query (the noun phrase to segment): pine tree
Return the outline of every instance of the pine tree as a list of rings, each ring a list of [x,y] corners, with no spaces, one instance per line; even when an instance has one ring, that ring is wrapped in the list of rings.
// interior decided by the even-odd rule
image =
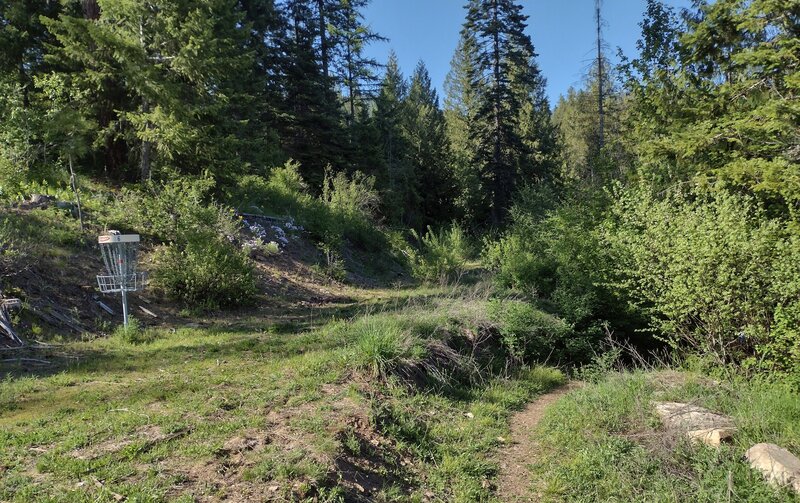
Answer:
[[[321,189],[326,165],[339,166],[344,164],[345,138],[339,101],[329,78],[325,76],[323,65],[319,56],[319,19],[315,13],[316,2],[309,0],[288,0],[284,6],[287,23],[283,110],[282,142],[285,153],[300,162],[304,178],[312,187]]]
[[[473,154],[478,148],[477,142],[470,134],[470,125],[473,121],[477,112],[478,102],[474,87],[471,80],[473,59],[477,51],[475,39],[470,32],[462,30],[460,38],[445,81],[445,92],[444,113],[448,142],[450,146],[450,170],[453,174],[457,191],[455,205],[460,217],[465,221],[474,223],[485,220],[488,216],[489,201],[487,199],[480,168],[472,162]]]
[[[701,5],[695,14],[684,17],[685,25],[682,29],[666,7],[654,0],[648,5],[648,16],[643,24],[642,56],[632,62],[628,86],[636,97],[631,116],[631,143],[640,160],[639,174],[660,191],[687,183],[718,188],[730,185],[763,198],[775,211],[796,212],[800,199],[796,175],[800,155],[797,143],[800,119],[800,64],[797,58],[797,41],[800,36],[800,3],[782,0],[747,2],[724,0]]]
[[[114,171],[113,176],[130,179],[135,164],[139,179],[149,179],[153,165],[178,167],[187,172],[206,170],[221,174],[229,174],[240,165],[239,155],[246,150],[237,134],[245,131],[229,104],[237,101],[237,79],[251,67],[248,55],[242,51],[241,17],[230,0],[204,0],[200,2],[110,0],[84,3],[84,16],[63,16],[45,23],[58,42],[48,55],[60,74],[79,89],[93,95],[93,102],[84,107],[84,112],[95,118],[99,126],[94,142],[105,146],[101,166]]]
[[[561,176],[566,180],[595,185],[597,187],[605,186],[612,178],[620,178],[626,172],[626,168],[631,164],[623,135],[623,117],[626,111],[625,97],[613,84],[610,68],[605,63],[605,69],[602,73],[593,68],[580,89],[570,87],[566,96],[561,96],[553,113],[553,122],[560,134],[562,150]],[[603,79],[604,127],[604,145],[601,145],[600,137],[597,98],[600,87],[598,83],[601,74]]]
[[[410,210],[416,207],[418,200],[417,188],[414,183],[415,178],[412,165],[407,157],[408,149],[403,129],[403,123],[405,116],[405,100],[407,93],[407,84],[399,68],[396,54],[392,51],[386,66],[386,72],[375,105],[375,123],[380,135],[383,153],[383,172],[377,177],[379,185],[386,193],[384,200],[384,213],[394,223],[410,224],[413,215]]]
[[[377,71],[381,65],[373,58],[366,56],[364,52],[367,46],[372,43],[387,40],[362,23],[362,10],[366,8],[371,0],[335,0],[338,5],[331,11],[337,13],[331,19],[331,40],[332,52],[335,57],[334,66],[336,83],[343,88],[349,123],[355,120],[359,104],[365,100],[373,99],[378,81]]]
[[[35,76],[46,71],[46,67],[44,59],[45,45],[52,42],[52,37],[40,20],[40,16],[51,18],[56,17],[62,10],[62,5],[58,2],[42,0],[19,2],[2,0],[0,4],[0,60],[0,73],[4,80],[17,84],[22,92],[22,104],[25,108],[30,105],[30,94],[33,90],[33,80]]]
[[[418,229],[423,229],[428,225],[446,222],[452,218],[452,208],[455,197],[455,189],[449,163],[449,146],[444,115],[439,106],[439,99],[425,64],[420,61],[413,74],[405,102],[405,120],[404,130],[408,151],[408,157],[414,177],[413,181],[420,201],[418,208],[413,208],[416,217],[412,219]]]
[[[528,101],[534,99],[543,83],[534,60],[535,54],[532,42],[525,32],[527,16],[522,13],[522,8],[512,0],[471,0],[467,7],[468,13],[462,31],[471,34],[475,41],[475,49],[470,66],[470,83],[475,90],[478,106],[469,131],[479,142],[471,160],[480,167],[490,202],[491,224],[495,227],[501,225],[510,206],[512,197],[521,178],[520,168],[531,159],[529,152],[530,145],[526,142],[520,129],[520,112]],[[541,109],[541,103],[533,103],[533,109]]]

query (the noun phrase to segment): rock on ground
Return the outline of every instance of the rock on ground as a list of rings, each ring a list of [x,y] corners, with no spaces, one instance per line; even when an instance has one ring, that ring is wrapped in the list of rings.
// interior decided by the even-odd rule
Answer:
[[[723,442],[731,440],[736,430],[730,417],[715,413],[705,408],[690,404],[675,402],[655,402],[655,409],[665,426],[669,429],[683,432],[690,440],[712,446],[718,446]]]
[[[800,460],[789,451],[774,444],[766,443],[760,443],[753,446],[745,452],[745,457],[749,462],[751,467],[756,470],[761,472],[767,480],[774,485],[782,487],[787,486],[792,488],[796,493],[800,494]]]

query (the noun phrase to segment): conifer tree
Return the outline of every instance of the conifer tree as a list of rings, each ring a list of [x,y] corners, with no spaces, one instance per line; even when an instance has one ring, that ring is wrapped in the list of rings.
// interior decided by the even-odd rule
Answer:
[[[369,44],[387,40],[362,23],[362,11],[369,4],[370,0],[335,0],[338,8],[331,10],[337,14],[331,19],[331,39],[332,53],[335,57],[334,63],[336,83],[343,88],[348,118],[348,122],[355,121],[357,114],[357,109],[360,103],[374,98],[378,80],[377,71],[381,65],[373,58],[366,56],[364,51]]]
[[[408,157],[414,177],[413,182],[418,193],[419,207],[414,209],[416,214],[413,220],[420,229],[428,225],[449,221],[452,216],[452,206],[455,195],[454,181],[450,172],[449,155],[449,147],[444,115],[440,108],[438,96],[424,63],[420,60],[413,74],[405,102],[405,134],[408,151]]]
[[[131,179],[134,165],[139,179],[149,179],[155,161],[161,166],[179,166],[188,173],[207,169],[218,174],[231,174],[240,164],[239,156],[248,149],[243,147],[237,133],[246,134],[246,128],[237,127],[236,116],[228,104],[237,101],[236,80],[251,67],[248,54],[242,51],[241,17],[229,0],[205,0],[191,3],[162,0],[135,1],[131,0],[100,1],[82,17],[62,15],[56,20],[44,20],[57,41],[50,52],[50,60],[68,80],[95,97],[84,111],[96,117],[99,125],[94,144],[104,144],[105,156],[101,166],[117,171],[113,176]]]
[[[384,213],[394,223],[409,224],[413,216],[410,210],[416,206],[418,197],[413,168],[407,157],[408,147],[403,129],[403,123],[405,116],[405,101],[407,93],[407,84],[399,68],[396,54],[392,51],[386,66],[386,71],[375,104],[375,123],[380,135],[383,153],[383,172],[378,178],[379,186],[385,190]]]
[[[461,31],[471,34],[475,42],[469,70],[470,80],[478,105],[470,129],[478,144],[471,159],[480,168],[490,203],[491,226],[500,226],[510,206],[512,197],[522,176],[521,170],[532,158],[529,152],[530,146],[520,128],[520,112],[528,103],[532,111],[543,112],[540,97],[543,81],[534,62],[535,54],[532,42],[525,32],[527,16],[522,13],[522,7],[511,0],[471,0],[467,6],[468,15]]]
[[[451,66],[444,84],[445,93],[444,112],[448,142],[450,147],[450,170],[453,174],[456,186],[455,206],[461,218],[465,221],[475,223],[486,219],[489,205],[481,174],[481,170],[473,160],[473,153],[477,150],[478,144],[470,134],[470,125],[476,116],[478,105],[476,91],[471,81],[473,57],[476,52],[475,39],[470,32],[462,30],[456,50],[451,61]]]
[[[319,20],[315,12],[316,3],[309,0],[288,0],[284,5],[287,22],[284,88],[282,141],[286,154],[300,162],[304,178],[312,187],[321,188],[326,165],[339,166],[344,163],[345,138],[339,101],[329,78],[325,76],[323,65],[319,57]]]

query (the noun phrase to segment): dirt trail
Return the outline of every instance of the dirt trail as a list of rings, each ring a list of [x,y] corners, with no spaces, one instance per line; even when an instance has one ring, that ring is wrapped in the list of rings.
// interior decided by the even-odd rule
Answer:
[[[547,407],[569,392],[580,387],[582,383],[576,382],[570,382],[539,397],[527,405],[525,409],[512,417],[510,425],[511,435],[508,446],[499,452],[500,470],[497,480],[497,492],[500,500],[504,502],[529,502],[538,500],[530,491],[531,478],[528,467],[535,459],[537,455],[537,446],[531,437],[531,433],[542,417]]]

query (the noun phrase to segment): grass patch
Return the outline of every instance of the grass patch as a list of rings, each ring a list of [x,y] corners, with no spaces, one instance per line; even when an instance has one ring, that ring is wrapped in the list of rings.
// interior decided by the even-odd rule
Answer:
[[[266,487],[274,497],[292,500],[343,501],[363,496],[356,484],[363,484],[376,501],[421,501],[432,497],[447,501],[469,501],[490,497],[495,469],[491,456],[507,429],[507,416],[536,394],[563,380],[558,370],[536,369],[501,378],[485,375],[482,381],[437,383],[421,388],[398,382],[397,365],[430,360],[430,344],[440,344],[444,328],[465,321],[469,313],[486,311],[478,307],[451,311],[456,299],[423,289],[415,299],[414,292],[403,292],[393,311],[331,322],[308,331],[293,325],[268,326],[268,330],[168,329],[131,330],[116,337],[64,344],[59,350],[71,354],[72,360],[40,374],[16,372],[0,380],[0,501],[107,501],[121,495],[136,501],[188,501],[229,497],[263,497]],[[364,309],[372,310],[379,299],[372,299]]]
[[[606,379],[570,394],[548,410],[533,438],[542,445],[542,455],[535,461],[533,486],[542,501],[794,501],[798,499],[786,491],[775,490],[763,482],[760,475],[750,469],[741,459],[746,449],[758,442],[775,442],[794,452],[800,452],[800,401],[788,387],[758,381],[719,383],[692,374],[638,372],[629,374],[612,374]],[[733,444],[722,446],[719,450],[694,445],[665,433],[650,404],[652,400],[687,401],[730,415],[740,429]]]
[[[461,386],[449,387],[446,391],[417,393],[403,386],[388,386],[380,399],[373,400],[373,420],[377,426],[396,442],[398,450],[410,453],[417,462],[416,471],[421,476],[423,489],[416,495],[421,498],[427,490],[447,501],[465,502],[484,501],[493,498],[494,490],[492,481],[498,468],[491,456],[494,450],[503,445],[502,437],[508,437],[508,419],[512,414],[537,395],[564,382],[564,376],[557,369],[542,367],[519,371],[513,378],[489,378],[482,385],[473,387]]]

